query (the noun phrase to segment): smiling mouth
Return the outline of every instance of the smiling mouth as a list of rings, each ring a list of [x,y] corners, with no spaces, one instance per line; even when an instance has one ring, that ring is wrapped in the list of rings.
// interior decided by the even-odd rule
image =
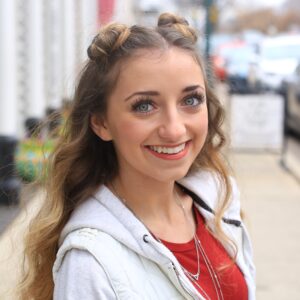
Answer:
[[[174,147],[158,146],[148,146],[146,147],[153,151],[160,154],[167,154],[172,155],[177,154],[181,152],[185,149],[187,142],[183,143]]]

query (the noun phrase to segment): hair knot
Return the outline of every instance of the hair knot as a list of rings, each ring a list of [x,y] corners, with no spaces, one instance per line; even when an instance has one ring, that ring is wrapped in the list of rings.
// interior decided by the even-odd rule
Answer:
[[[98,63],[103,63],[103,64],[107,63],[112,52],[116,50],[121,47],[130,35],[130,29],[125,25],[116,23],[112,23],[103,27],[99,32],[94,38],[91,44],[88,48],[87,53],[89,58],[94,61]]]
[[[159,16],[158,23],[158,27],[172,27],[186,37],[190,38],[194,43],[197,41],[197,35],[194,29],[190,27],[188,22],[186,19],[170,13],[164,13]]]

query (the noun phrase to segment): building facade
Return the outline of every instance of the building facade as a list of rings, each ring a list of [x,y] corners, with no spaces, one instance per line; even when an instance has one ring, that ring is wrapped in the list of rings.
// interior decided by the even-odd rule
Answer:
[[[97,0],[0,0],[0,31],[1,35],[0,52],[0,203],[16,198],[20,183],[14,175],[14,153],[19,140],[23,139],[26,135],[25,125],[26,121],[37,122],[42,121],[45,117],[48,109],[59,109],[62,105],[63,99],[73,99],[76,79],[87,57],[86,50],[97,30],[102,25],[113,20],[116,16],[126,22],[130,23],[133,16],[133,1]],[[126,9],[123,8],[126,1]]]

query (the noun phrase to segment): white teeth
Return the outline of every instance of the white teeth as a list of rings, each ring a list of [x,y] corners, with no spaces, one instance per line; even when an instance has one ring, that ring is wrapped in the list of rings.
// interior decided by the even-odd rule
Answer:
[[[185,143],[182,144],[176,147],[166,147],[154,146],[150,146],[150,149],[156,152],[160,153],[171,154],[175,154],[181,152],[185,147]]]

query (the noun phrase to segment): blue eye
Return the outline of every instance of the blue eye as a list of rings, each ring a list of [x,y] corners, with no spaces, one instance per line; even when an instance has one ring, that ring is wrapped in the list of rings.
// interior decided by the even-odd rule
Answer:
[[[184,101],[184,105],[189,106],[197,106],[201,104],[204,100],[204,96],[203,95],[199,95],[198,94],[194,95],[191,95],[185,98]]]
[[[151,112],[154,108],[154,106],[151,100],[138,100],[137,102],[132,105],[133,112],[134,111],[140,113],[147,113]]]

